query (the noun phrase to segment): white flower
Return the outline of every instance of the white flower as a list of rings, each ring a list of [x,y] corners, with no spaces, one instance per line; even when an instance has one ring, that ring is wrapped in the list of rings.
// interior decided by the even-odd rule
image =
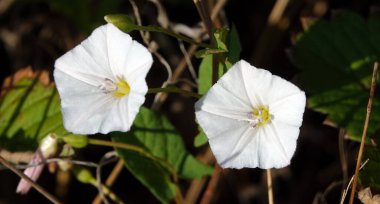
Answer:
[[[105,134],[112,131],[128,131],[130,128],[139,110],[140,106],[144,103],[147,90],[147,86],[145,78],[152,64],[153,60],[149,51],[143,46],[111,24],[107,24],[99,27],[85,40],[79,45],[56,60],[55,65],[54,76],[61,99],[61,104],[64,126],[69,131],[78,134],[93,134],[99,132]]]
[[[245,61],[241,60],[232,67],[195,105],[197,121],[209,139],[209,143],[214,154],[219,164],[224,168],[238,168],[249,167],[253,168],[257,167],[265,169],[273,168],[281,168],[288,165],[294,153],[305,106],[306,100],[305,93],[291,83],[262,69],[257,69]]]

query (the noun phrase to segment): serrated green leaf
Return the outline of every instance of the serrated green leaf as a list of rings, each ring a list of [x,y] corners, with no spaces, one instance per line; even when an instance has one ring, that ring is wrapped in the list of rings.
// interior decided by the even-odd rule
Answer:
[[[213,168],[202,163],[195,159],[192,155],[187,152],[181,137],[165,116],[157,112],[142,107],[134,122],[134,124],[130,131],[126,133],[112,133],[110,137],[115,141],[137,145],[144,148],[149,153],[168,162],[176,171],[180,178],[190,179],[199,178],[203,176],[212,174]],[[171,178],[171,174],[158,163],[134,152],[125,150],[117,149],[118,154],[125,162],[126,166],[136,178],[140,180],[161,202],[168,203],[176,196],[176,186]]]
[[[62,123],[62,118],[60,110],[60,102],[58,94],[54,86],[43,86],[37,78],[31,79],[25,77],[14,84],[11,89],[7,90],[5,94],[0,97],[0,147],[13,151],[20,151],[33,150],[38,146],[38,142],[44,137],[50,133],[54,133],[58,135],[62,135],[66,133]]]
[[[368,99],[373,66],[375,60],[379,59],[379,55],[373,42],[379,41],[378,32],[380,31],[377,20],[372,19],[370,24],[366,23],[364,19],[354,13],[346,12],[342,12],[335,17],[331,22],[319,21],[315,23],[298,39],[295,51],[295,59],[297,64],[301,70],[301,79],[307,91],[313,95],[308,98],[308,104],[310,108],[327,114],[329,118],[339,126],[347,129],[351,139],[359,141],[362,133]],[[369,135],[373,134],[380,126],[380,102],[374,99],[370,124],[368,132]]]

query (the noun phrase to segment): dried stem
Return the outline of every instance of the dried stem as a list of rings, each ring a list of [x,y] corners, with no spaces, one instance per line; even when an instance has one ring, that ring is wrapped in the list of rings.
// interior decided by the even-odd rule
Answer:
[[[357,160],[355,171],[352,188],[351,191],[349,204],[353,204],[358,180],[359,169],[361,164],[365,141],[369,122],[372,106],[376,84],[377,75],[378,71],[378,63],[376,62],[375,61],[372,77],[369,100],[368,102],[366,116],[363,130],[361,142],[358,155]]]
[[[348,178],[348,167],[346,154],[345,149],[344,141],[344,137],[346,133],[346,131],[342,128],[340,128],[339,133],[339,154],[341,165],[343,177],[342,193],[344,190],[344,186],[348,185],[347,184]]]
[[[268,203],[270,204],[274,204],[273,190],[272,177],[271,169],[267,169],[266,171],[267,175],[267,179],[268,195]]]
[[[174,81],[178,80],[185,69],[186,67],[186,59],[183,57],[179,64],[177,66],[174,70],[173,76],[172,79]],[[214,21],[222,8],[223,8],[227,1],[228,0],[219,0],[215,6],[213,8],[211,12],[211,19]],[[156,102],[155,107],[157,108],[161,106],[166,99],[168,95],[169,94],[163,93],[160,96],[159,100],[155,101]],[[187,52],[190,58],[191,58],[193,54],[194,54],[198,47],[199,46],[192,44],[187,50]],[[197,41],[200,41],[204,33],[203,33],[198,37]],[[202,182],[198,182],[199,184]]]
[[[215,192],[216,187],[219,181],[221,173],[222,170],[218,164],[215,164],[215,167],[214,172],[207,187],[203,196],[201,200],[200,204],[207,204],[211,203],[213,197]]]
[[[108,177],[105,183],[106,186],[111,187],[114,183],[117,178],[120,174],[123,168],[124,164],[123,160],[119,159],[118,163],[115,166],[111,173]],[[100,193],[99,193],[93,201],[92,204],[101,204],[102,199]]]
[[[345,190],[343,191],[341,199],[340,204],[344,204],[344,203],[347,193],[348,192],[350,187],[351,187],[354,177],[355,176],[352,176]],[[359,170],[360,170],[366,165],[369,160],[368,158],[362,165],[361,165]]]
[[[47,191],[41,186],[32,180],[27,176],[10,163],[5,160],[1,155],[0,158],[0,162],[6,167],[23,179],[27,182],[34,188],[49,200],[54,203],[63,203]]]

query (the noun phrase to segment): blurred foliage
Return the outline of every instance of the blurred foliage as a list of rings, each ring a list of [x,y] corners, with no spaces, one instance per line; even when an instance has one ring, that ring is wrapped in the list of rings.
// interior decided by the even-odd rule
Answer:
[[[198,134],[194,139],[193,145],[196,147],[199,147],[207,143],[208,141],[208,139],[206,135],[202,130],[199,125],[198,127],[199,132]]]
[[[359,175],[360,182],[363,187],[367,187],[369,186],[374,191],[380,192],[380,179],[379,175],[380,169],[380,149],[371,147],[367,148],[363,158],[369,158],[368,162],[363,168]]]
[[[110,135],[114,141],[136,145],[142,147],[151,154],[168,162],[175,169],[176,173],[180,178],[189,179],[200,178],[204,176],[212,174],[213,168],[202,163],[195,159],[192,155],[187,152],[181,137],[173,126],[164,115],[146,108],[142,107],[139,112],[130,131],[125,133],[115,132]],[[169,203],[176,195],[177,191],[175,182],[173,181],[172,174],[159,163],[152,160],[133,151],[117,149],[119,156],[125,161],[125,165],[134,176],[141,182],[163,203]]]
[[[61,13],[67,17],[79,30],[90,32],[95,28],[104,23],[104,15],[111,13],[117,13],[121,11],[123,0],[96,0],[98,1],[90,0],[17,0],[14,2],[20,5],[31,4],[44,3],[50,6],[51,10]]]
[[[0,105],[0,148],[4,148],[13,151],[23,151],[36,149],[40,140],[51,132],[59,135],[66,133],[62,123],[62,117],[60,109],[60,101],[59,96],[53,84],[49,83],[48,72],[34,72],[29,68],[21,70],[14,75],[6,79],[1,90]]]
[[[315,23],[308,28],[298,39],[295,52],[296,63],[302,71],[301,78],[307,92],[312,95],[308,98],[308,107],[318,111],[327,114],[329,118],[340,127],[346,128],[351,139],[360,141],[364,122],[369,95],[369,91],[374,61],[379,60],[380,52],[380,20],[379,16],[371,16],[367,23],[363,18],[356,14],[349,12],[340,12],[329,22],[322,20]],[[373,135],[380,126],[380,102],[376,96],[373,105],[371,118],[368,131],[369,136]]]

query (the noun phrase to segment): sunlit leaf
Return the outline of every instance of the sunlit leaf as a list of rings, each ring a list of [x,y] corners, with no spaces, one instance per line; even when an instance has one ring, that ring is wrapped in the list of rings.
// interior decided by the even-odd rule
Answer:
[[[0,100],[0,148],[4,148],[10,150],[32,150],[36,148],[40,139],[41,139],[51,132],[59,135],[66,133],[62,123],[62,118],[60,110],[60,102],[58,94],[53,84],[49,83],[48,72],[34,72],[29,68],[19,71],[14,75],[6,79],[3,85]]]
[[[134,122],[131,131],[124,133],[111,133],[112,139],[115,141],[137,145],[144,148],[149,153],[168,162],[176,171],[177,175],[181,178],[190,179],[199,178],[206,175],[210,175],[213,171],[212,168],[200,162],[187,152],[181,137],[173,126],[164,115],[159,113],[142,107]],[[126,166],[132,174],[150,190],[161,202],[168,203],[176,196],[176,187],[171,174],[167,169],[163,168],[161,164],[132,151],[117,149],[117,152],[124,161]]]

